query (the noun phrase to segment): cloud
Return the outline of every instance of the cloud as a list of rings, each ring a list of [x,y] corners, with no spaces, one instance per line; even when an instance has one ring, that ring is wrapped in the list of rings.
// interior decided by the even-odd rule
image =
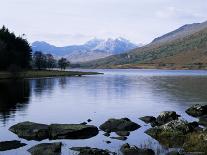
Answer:
[[[82,43],[94,37],[102,38],[113,37],[111,38],[122,36],[136,43],[145,43],[149,42],[154,38],[173,30],[183,25],[206,20],[207,8],[207,1],[203,0],[149,0],[88,0],[86,1],[80,0],[6,0],[1,2],[1,6],[0,13],[0,25],[6,25],[13,31],[18,34],[27,34],[28,39],[32,42],[38,40],[42,40],[49,41],[57,45],[64,45],[78,43],[76,44]]]

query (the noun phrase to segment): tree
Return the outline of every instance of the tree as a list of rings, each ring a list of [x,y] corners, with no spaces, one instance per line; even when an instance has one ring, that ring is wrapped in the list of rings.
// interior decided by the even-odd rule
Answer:
[[[54,58],[52,54],[46,54],[46,62],[47,60],[46,64],[46,68],[51,69],[56,67],[56,63],[57,63],[55,58]]]
[[[15,34],[10,32],[4,25],[0,30],[0,70],[5,70],[9,68],[11,67],[9,66],[16,66],[23,69],[27,69],[31,67],[30,62],[31,64],[31,53],[32,51],[30,46],[26,39],[23,39],[25,38],[15,36]]]
[[[33,61],[34,65],[38,70],[45,69],[47,64],[47,60],[46,55],[45,55],[41,52],[40,51],[36,51],[33,56]]]
[[[58,65],[62,71],[64,69],[65,71],[66,67],[67,67],[71,64],[70,63],[66,58],[62,58],[58,60]]]

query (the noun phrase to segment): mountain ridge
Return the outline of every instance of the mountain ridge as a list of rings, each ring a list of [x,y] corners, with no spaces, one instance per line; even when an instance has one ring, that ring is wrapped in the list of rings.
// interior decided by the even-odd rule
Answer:
[[[121,54],[107,57],[102,59],[81,64],[83,67],[92,68],[140,68],[141,64],[150,65],[155,68],[157,68],[161,66],[166,67],[183,66],[198,66],[197,64],[207,65],[207,22],[202,23],[190,25],[185,25],[180,28],[160,37],[149,44],[145,46],[132,50],[126,53]]]
[[[111,55],[123,53],[129,50],[133,49],[137,47],[137,45],[123,38],[119,38],[113,39],[110,38],[106,40],[94,38],[94,39],[88,41],[84,44],[80,45],[72,45],[68,46],[58,47],[55,46],[43,41],[37,41],[33,43],[32,42],[32,47],[33,51],[41,51],[44,53],[48,53],[52,54],[57,57],[66,57],[73,62],[80,62],[92,60],[105,57]]]

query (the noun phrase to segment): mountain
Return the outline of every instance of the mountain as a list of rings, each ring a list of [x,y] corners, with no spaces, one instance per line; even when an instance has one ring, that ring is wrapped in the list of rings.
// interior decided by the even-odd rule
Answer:
[[[111,39],[109,39],[105,40],[96,38],[89,41],[82,45],[74,45],[62,47],[58,47],[54,46],[42,41],[37,41],[33,43],[32,44],[32,50],[35,51],[41,51],[44,53],[50,53],[56,56],[57,57],[66,57],[72,62],[83,62],[97,59],[106,57],[111,55],[123,53],[137,47],[137,45],[123,38]]]
[[[83,67],[92,68],[176,68],[174,69],[183,68],[207,68],[207,22],[202,23],[198,23],[186,25],[181,27],[176,30],[155,39],[149,44],[145,46],[138,48],[132,50],[126,53],[116,55],[93,61],[88,62],[82,64]]]

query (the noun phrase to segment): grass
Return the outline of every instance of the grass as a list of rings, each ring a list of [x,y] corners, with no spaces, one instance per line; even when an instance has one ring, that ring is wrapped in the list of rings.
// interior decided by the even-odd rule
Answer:
[[[33,78],[50,77],[67,76],[75,76],[92,75],[100,74],[102,73],[92,72],[87,72],[71,71],[66,71],[50,70],[31,70],[27,71],[24,71],[17,74],[12,74],[8,72],[4,71],[0,72],[0,79],[4,79],[21,78]]]

